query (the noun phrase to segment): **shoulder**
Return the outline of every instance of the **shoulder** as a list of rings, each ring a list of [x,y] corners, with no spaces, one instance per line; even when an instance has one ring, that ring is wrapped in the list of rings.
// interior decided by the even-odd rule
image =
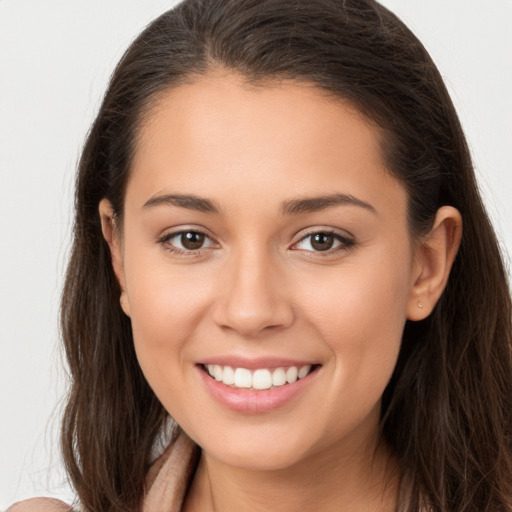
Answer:
[[[57,499],[49,498],[33,498],[16,503],[8,508],[6,512],[72,512],[73,508],[72,507]]]

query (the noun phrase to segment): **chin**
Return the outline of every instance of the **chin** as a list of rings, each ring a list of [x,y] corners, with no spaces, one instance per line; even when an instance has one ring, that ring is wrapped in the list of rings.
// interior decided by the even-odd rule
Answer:
[[[305,454],[276,444],[272,446],[268,444],[264,447],[259,445],[254,445],[245,450],[233,450],[229,449],[224,451],[215,450],[215,453],[204,450],[207,454],[217,459],[224,464],[236,468],[253,471],[264,471],[268,472],[284,470],[289,468],[299,463],[305,456]]]
[[[293,428],[288,427],[284,430],[260,427],[247,429],[237,433],[232,428],[229,435],[225,436],[212,434],[203,439],[196,440],[206,454],[229,466],[247,470],[260,471],[277,471],[289,468],[297,464],[302,460],[308,458],[315,450],[315,441],[305,432],[293,432]]]

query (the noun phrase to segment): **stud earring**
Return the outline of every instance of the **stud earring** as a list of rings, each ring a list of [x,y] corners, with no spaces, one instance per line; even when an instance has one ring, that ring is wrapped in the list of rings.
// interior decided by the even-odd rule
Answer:
[[[420,301],[419,300],[417,304],[420,309],[423,308],[423,303]]]

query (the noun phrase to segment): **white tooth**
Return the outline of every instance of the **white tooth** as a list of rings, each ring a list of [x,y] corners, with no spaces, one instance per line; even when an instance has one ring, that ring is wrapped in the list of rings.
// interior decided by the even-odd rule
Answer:
[[[218,381],[222,381],[223,379],[223,371],[221,366],[219,365],[214,365],[213,371],[214,373],[214,378]]]
[[[234,373],[234,383],[236,387],[243,388],[252,388],[252,375],[250,370],[243,368],[237,368]]]
[[[298,372],[298,378],[301,379],[305,377],[309,372],[311,368],[311,365],[304,365],[306,366],[302,366]]]
[[[210,375],[210,376],[214,377],[214,365],[210,364],[208,364],[207,367],[208,372]]]
[[[272,375],[272,382],[273,386],[281,386],[285,384],[286,382],[286,374],[284,368],[279,368],[275,369]]]
[[[231,385],[235,383],[234,376],[234,370],[229,366],[225,366],[223,372],[223,383],[227,385]]]
[[[298,371],[297,367],[293,366],[289,367],[286,371],[286,379],[288,383],[292,383],[296,381],[298,376]]]
[[[254,372],[252,379],[252,388],[259,390],[269,389],[272,385],[272,375],[268,369],[259,369]]]

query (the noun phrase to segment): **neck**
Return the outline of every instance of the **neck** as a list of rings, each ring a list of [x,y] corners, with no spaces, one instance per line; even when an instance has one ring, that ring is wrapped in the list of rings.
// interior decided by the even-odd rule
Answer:
[[[290,512],[300,510],[315,510],[319,512],[349,511],[354,512],[393,512],[396,508],[400,477],[397,462],[385,445],[347,450],[326,450],[285,469],[266,471],[232,467],[203,452],[197,471],[186,501],[184,512],[224,512],[234,510],[238,512],[255,512],[272,510],[276,512]]]

